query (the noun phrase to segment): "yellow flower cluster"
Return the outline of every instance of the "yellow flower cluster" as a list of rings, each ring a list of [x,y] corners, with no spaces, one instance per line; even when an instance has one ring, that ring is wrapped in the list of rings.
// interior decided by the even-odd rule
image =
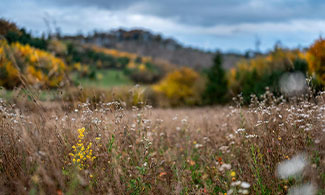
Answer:
[[[79,136],[78,134],[78,140],[77,144],[72,146],[73,152],[73,153],[68,154],[74,158],[72,159],[73,163],[77,165],[80,170],[84,169],[89,167],[88,161],[89,162],[95,161],[93,160],[97,158],[93,155],[92,144],[92,142],[88,142],[90,143],[87,145],[84,143],[84,139],[85,135],[84,136],[85,130],[85,128],[78,129]]]

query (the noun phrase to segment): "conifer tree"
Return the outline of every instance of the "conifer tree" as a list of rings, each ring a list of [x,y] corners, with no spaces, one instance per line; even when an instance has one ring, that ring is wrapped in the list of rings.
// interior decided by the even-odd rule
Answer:
[[[226,78],[225,71],[222,66],[222,55],[218,50],[215,55],[213,60],[214,62],[212,67],[208,70],[207,75],[207,80],[206,89],[204,95],[204,99],[207,104],[212,104],[225,103],[226,99],[227,89],[227,82]]]

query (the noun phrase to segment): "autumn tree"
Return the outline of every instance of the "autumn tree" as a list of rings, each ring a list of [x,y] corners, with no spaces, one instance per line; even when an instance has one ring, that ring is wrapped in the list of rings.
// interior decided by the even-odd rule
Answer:
[[[184,67],[167,74],[165,78],[157,84],[153,86],[153,90],[161,94],[166,98],[167,98],[172,106],[185,105],[191,105],[200,103],[200,99],[202,88],[200,84],[201,79],[199,74],[192,69]]]
[[[317,80],[323,85],[325,85],[325,40],[321,38],[320,39],[315,41],[315,42],[309,49],[307,54],[307,58],[309,67],[309,72],[316,77],[316,81]]]

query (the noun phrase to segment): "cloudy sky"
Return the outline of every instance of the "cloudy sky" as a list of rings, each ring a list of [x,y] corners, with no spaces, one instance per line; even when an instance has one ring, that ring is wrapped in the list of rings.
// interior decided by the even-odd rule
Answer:
[[[256,40],[260,40],[260,50],[265,51],[271,49],[277,41],[281,41],[282,45],[290,48],[308,46],[316,39],[325,34],[325,4],[323,0],[216,0],[1,0],[0,7],[0,16],[15,22],[21,27],[25,27],[36,35],[46,31],[44,18],[60,27],[63,34],[73,34],[79,32],[87,34],[95,29],[101,31],[114,29],[122,27],[126,29],[141,28],[149,30],[156,33],[160,33],[164,36],[174,38],[181,43],[187,46],[210,50],[220,49],[224,51],[237,51],[242,52],[248,49],[255,49]]]

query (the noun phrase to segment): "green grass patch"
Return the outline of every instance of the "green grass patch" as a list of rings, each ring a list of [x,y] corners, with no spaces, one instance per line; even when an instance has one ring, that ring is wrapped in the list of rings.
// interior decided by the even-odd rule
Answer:
[[[92,86],[105,88],[110,87],[125,85],[131,85],[134,83],[120,70],[115,70],[109,69],[111,70],[98,70],[96,73],[96,79],[82,78],[78,78],[75,76],[74,75],[74,80],[82,86],[86,87],[87,86]]]

